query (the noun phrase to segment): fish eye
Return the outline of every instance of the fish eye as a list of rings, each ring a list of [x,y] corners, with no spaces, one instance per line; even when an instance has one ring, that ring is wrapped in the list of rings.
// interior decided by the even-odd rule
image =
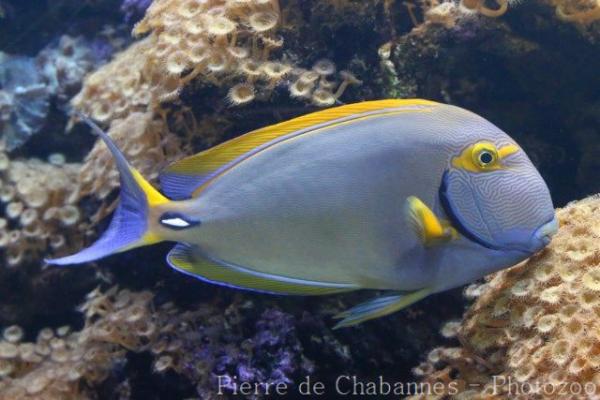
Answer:
[[[498,159],[498,153],[494,145],[490,143],[481,143],[476,145],[473,152],[473,160],[478,167],[482,169],[489,168],[495,165]]]
[[[493,162],[494,158],[493,154],[487,151],[482,151],[479,155],[479,160],[482,165],[487,165]]]

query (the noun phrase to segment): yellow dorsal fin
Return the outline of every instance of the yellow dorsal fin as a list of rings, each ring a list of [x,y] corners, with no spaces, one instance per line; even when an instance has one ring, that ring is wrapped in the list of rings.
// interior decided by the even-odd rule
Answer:
[[[192,156],[183,159],[168,167],[161,176],[161,182],[163,190],[169,197],[176,199],[191,197],[198,187],[204,183],[215,172],[240,157],[265,144],[294,132],[307,128],[354,115],[373,111],[405,107],[426,106],[433,106],[438,104],[432,101],[417,99],[391,99],[383,100],[368,101],[336,107],[315,112],[256,130],[250,132]]]

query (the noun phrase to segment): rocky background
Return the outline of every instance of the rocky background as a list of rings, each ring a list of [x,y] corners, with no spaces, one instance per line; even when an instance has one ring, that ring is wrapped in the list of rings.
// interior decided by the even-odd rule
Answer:
[[[162,262],[169,244],[140,249],[90,265],[71,268],[46,268],[42,258],[69,253],[90,242],[104,229],[115,203],[117,182],[109,156],[85,127],[69,117],[72,108],[87,112],[110,133],[145,176],[154,179],[163,165],[245,132],[327,106],[371,99],[420,97],[454,104],[473,110],[507,131],[524,147],[548,183],[557,206],[600,191],[600,75],[598,5],[587,1],[461,2],[369,0],[247,1],[104,0],[18,1],[0,0],[0,183],[0,325],[5,331],[0,347],[0,398],[99,398],[115,399],[216,398],[219,378],[249,382],[285,383],[293,394],[305,377],[324,382],[329,398],[335,398],[335,380],[341,375],[356,376],[358,381],[414,382],[414,370],[434,347],[452,345],[458,325],[445,322],[460,319],[468,304],[461,289],[433,296],[400,313],[350,329],[332,331],[332,315],[374,294],[366,293],[318,298],[272,297],[211,286],[172,271]],[[207,21],[223,30],[221,34],[192,30]],[[223,396],[232,397],[236,387],[228,383]],[[264,390],[257,393],[237,397],[262,398]]]

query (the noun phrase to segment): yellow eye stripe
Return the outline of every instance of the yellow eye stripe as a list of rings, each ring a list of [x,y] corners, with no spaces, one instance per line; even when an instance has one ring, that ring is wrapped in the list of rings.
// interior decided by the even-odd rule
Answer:
[[[453,167],[471,172],[481,172],[498,170],[505,168],[501,161],[521,149],[516,145],[512,144],[504,146],[498,149],[493,143],[484,141],[476,143],[468,147],[458,156],[453,158],[451,163]],[[486,153],[489,154],[488,158],[490,162],[484,162],[485,158],[481,156]]]

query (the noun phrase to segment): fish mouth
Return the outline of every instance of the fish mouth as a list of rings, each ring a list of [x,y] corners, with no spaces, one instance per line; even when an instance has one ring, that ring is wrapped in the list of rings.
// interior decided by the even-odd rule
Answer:
[[[553,236],[558,232],[559,224],[558,219],[554,216],[550,221],[546,223],[536,230],[532,236],[533,246],[542,248],[548,245],[552,239]]]

